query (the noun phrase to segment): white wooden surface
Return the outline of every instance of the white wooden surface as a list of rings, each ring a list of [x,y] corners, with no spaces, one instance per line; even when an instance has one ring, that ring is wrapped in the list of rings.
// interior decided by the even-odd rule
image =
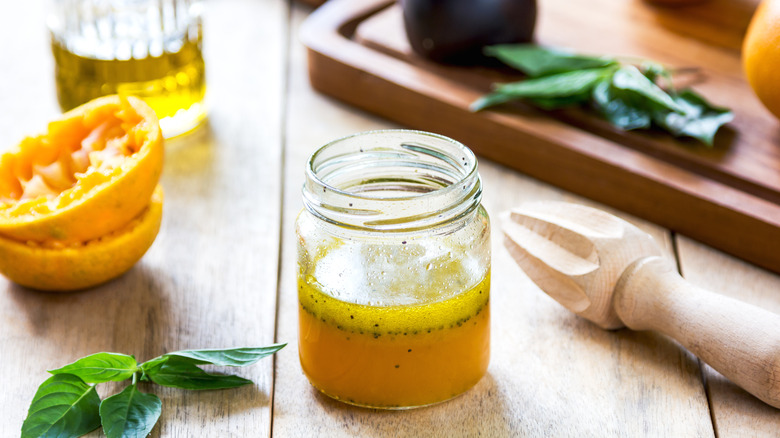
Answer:
[[[273,359],[238,372],[257,384],[236,390],[201,392],[145,388],[161,395],[164,413],[152,436],[176,437],[323,436],[722,436],[780,436],[780,412],[756,400],[699,363],[697,359],[664,336],[626,331],[606,332],[570,313],[534,286],[504,251],[495,219],[500,212],[527,200],[549,199],[591,203],[484,160],[479,163],[485,187],[484,204],[493,217],[493,346],[489,374],[471,391],[449,403],[409,412],[381,412],[345,406],[318,394],[307,382],[298,363],[293,219],[301,207],[300,190],[306,156],[325,142],[349,133],[393,126],[312,92],[307,81],[305,51],[296,38],[299,26],[311,9],[279,0],[224,0],[207,2],[205,37],[210,115],[208,129],[168,143],[163,183],[166,193],[164,225],[153,248],[130,273],[101,287],[76,294],[57,295],[32,292],[0,280],[0,370],[6,378],[0,404],[0,436],[17,436],[32,396],[48,370],[99,350],[133,353],[140,361],[173,349],[267,344],[275,341],[291,343]],[[10,2],[0,16],[0,150],[38,130],[57,113],[50,58],[40,2]],[[780,278],[647,223],[622,215],[664,242],[668,255],[677,256],[684,276],[694,283],[780,312]]]

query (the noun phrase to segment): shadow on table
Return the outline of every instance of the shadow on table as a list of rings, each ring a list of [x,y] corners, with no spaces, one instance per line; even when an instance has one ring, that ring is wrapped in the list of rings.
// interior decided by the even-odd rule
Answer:
[[[239,436],[230,433],[222,428],[227,424],[224,420],[232,417],[245,418],[252,415],[256,415],[260,409],[266,408],[271,404],[269,395],[256,380],[256,384],[221,390],[197,391],[190,391],[173,388],[165,388],[150,384],[141,389],[158,395],[162,402],[162,413],[156,430],[160,431],[160,436],[166,436],[170,433],[176,434],[167,424],[176,425],[182,422],[191,421],[194,417],[202,424],[209,424],[214,428],[213,435],[206,433],[202,436]],[[233,370],[230,374],[238,374],[246,377],[246,372]],[[208,372],[215,371],[209,367]],[[257,423],[263,422],[256,419]],[[257,436],[263,436],[258,432]]]
[[[208,118],[202,125],[192,132],[165,141],[165,167],[163,175],[166,179],[208,178],[215,156],[216,134],[211,122]]]
[[[664,379],[676,376],[683,380],[692,378],[696,380],[696,386],[701,385],[698,361],[695,356],[674,340],[662,334],[650,331],[635,331],[625,328],[617,330],[604,330],[589,321],[572,315],[563,322],[563,329],[571,334],[574,340],[579,340],[583,345],[587,345],[591,351],[597,347],[603,348],[603,357],[616,361],[616,365],[627,372],[632,371],[636,372],[636,378],[650,379],[654,377]]]
[[[338,424],[343,433],[366,437],[417,437],[421,436],[432,437],[489,436],[507,436],[511,434],[507,411],[502,394],[498,389],[496,380],[489,371],[473,388],[455,399],[437,405],[411,410],[385,410],[361,408],[345,404],[330,398],[310,386],[313,396],[324,410],[323,415],[331,418],[328,428]]]
[[[41,364],[47,368],[54,368],[86,355],[104,351],[132,354],[140,361],[157,355],[159,347],[166,344],[166,337],[174,335],[169,331],[172,324],[167,308],[167,299],[162,286],[167,280],[165,272],[140,262],[125,274],[100,286],[80,291],[62,293],[36,291],[13,284],[8,285],[7,293],[18,314],[25,316],[22,321],[34,347],[52,350],[51,356],[56,356],[65,363]]]

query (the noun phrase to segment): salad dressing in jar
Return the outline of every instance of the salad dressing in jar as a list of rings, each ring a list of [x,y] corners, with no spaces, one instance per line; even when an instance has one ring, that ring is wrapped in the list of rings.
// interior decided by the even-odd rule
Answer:
[[[462,144],[438,135],[414,131],[394,130],[361,133],[335,141],[316,151],[309,160],[303,194],[305,207],[295,223],[298,240],[299,346],[301,366],[312,384],[326,395],[351,404],[373,408],[400,409],[429,405],[455,397],[472,387],[485,373],[489,362],[490,316],[489,306],[490,268],[489,219],[480,203],[482,190],[474,154]]]

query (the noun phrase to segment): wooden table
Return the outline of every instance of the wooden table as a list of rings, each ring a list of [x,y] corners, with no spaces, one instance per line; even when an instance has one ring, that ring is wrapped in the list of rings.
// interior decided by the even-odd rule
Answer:
[[[394,126],[313,93],[306,77],[305,51],[297,39],[298,28],[310,9],[280,0],[223,0],[206,3],[205,46],[209,87],[210,119],[207,127],[192,136],[168,142],[163,184],[167,194],[162,229],[154,246],[132,270],[120,278],[95,289],[63,295],[32,292],[0,279],[0,371],[4,377],[4,393],[0,400],[0,436],[17,436],[34,392],[50,370],[97,351],[123,352],[144,360],[175,349],[262,345],[277,341],[291,343],[275,357],[238,372],[257,384],[233,390],[201,392],[145,387],[161,396],[164,412],[152,435],[169,437],[340,436],[780,436],[780,412],[749,396],[664,336],[626,331],[606,332],[568,312],[533,285],[504,251],[497,223],[493,223],[493,351],[488,375],[473,389],[457,399],[434,407],[404,412],[383,412],[350,407],[321,396],[309,385],[298,364],[296,343],[295,244],[293,221],[299,209],[305,159],[315,148],[336,137],[359,131]],[[10,2],[0,16],[0,150],[14,144],[26,134],[37,132],[57,113],[51,61],[40,2]],[[780,312],[780,278],[661,228],[627,217],[662,241],[686,278],[694,283]],[[485,188],[484,205],[494,215],[527,200],[554,199],[594,204],[485,160],[479,162]],[[108,385],[99,392],[114,392]]]

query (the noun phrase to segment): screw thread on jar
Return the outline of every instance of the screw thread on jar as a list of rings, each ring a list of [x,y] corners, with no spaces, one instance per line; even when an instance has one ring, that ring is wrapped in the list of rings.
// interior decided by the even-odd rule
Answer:
[[[481,202],[482,186],[477,170],[477,161],[472,151],[457,141],[438,135],[419,131],[397,130],[365,132],[342,138],[325,145],[312,155],[307,165],[303,194],[304,206],[314,216],[339,228],[371,233],[375,232],[390,233],[397,232],[412,233],[424,230],[450,232],[476,211]]]

